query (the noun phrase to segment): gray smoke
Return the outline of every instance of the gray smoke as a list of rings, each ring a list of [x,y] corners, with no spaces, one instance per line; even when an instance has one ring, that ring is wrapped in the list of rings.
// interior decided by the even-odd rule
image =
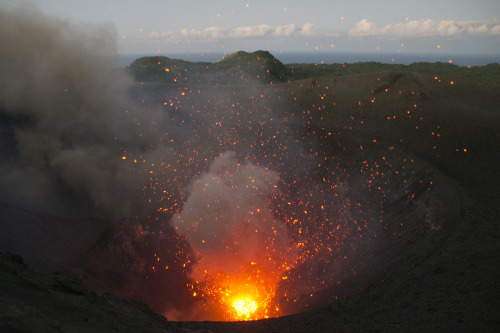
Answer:
[[[0,201],[15,204],[47,213],[68,214],[78,213],[89,214],[89,208],[105,214],[124,215],[135,213],[141,202],[137,194],[147,181],[138,168],[133,168],[133,158],[161,154],[168,150],[163,143],[160,147],[157,127],[167,128],[160,108],[144,108],[127,96],[134,83],[122,72],[113,67],[112,60],[116,55],[116,33],[111,25],[83,26],[45,15],[34,7],[5,5],[0,8],[0,105],[1,154],[0,175]]]

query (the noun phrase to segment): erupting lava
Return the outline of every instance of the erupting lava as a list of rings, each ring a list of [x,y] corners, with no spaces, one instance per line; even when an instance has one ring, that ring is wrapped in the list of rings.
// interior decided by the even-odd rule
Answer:
[[[283,274],[292,267],[297,258],[297,250],[289,241],[288,230],[283,222],[275,219],[269,205],[269,199],[277,187],[278,175],[273,171],[248,163],[243,165],[239,164],[232,153],[225,153],[216,159],[208,171],[192,182],[188,188],[189,196],[181,212],[174,217],[172,222],[177,231],[187,238],[197,257],[197,261],[191,273],[193,296],[198,297],[207,318],[214,320],[252,320],[266,318],[280,315],[275,299],[275,292]]]
[[[250,297],[247,297],[243,299],[238,299],[233,302],[233,306],[236,311],[236,314],[237,318],[241,318],[245,320],[249,320],[254,312],[258,309],[256,302],[251,299]]]

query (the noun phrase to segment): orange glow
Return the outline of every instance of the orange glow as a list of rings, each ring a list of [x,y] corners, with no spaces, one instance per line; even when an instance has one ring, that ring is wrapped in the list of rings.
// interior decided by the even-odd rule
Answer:
[[[174,216],[172,222],[178,233],[187,237],[197,261],[191,266],[190,277],[193,282],[189,284],[191,294],[196,293],[199,306],[203,309],[202,318],[219,321],[254,320],[279,316],[278,301],[275,296],[278,286],[286,272],[296,264],[298,257],[298,249],[290,240],[285,223],[274,218],[270,205],[269,198],[277,193],[274,189],[279,185],[277,173],[253,164],[238,164],[233,152],[221,154],[204,175],[192,182],[192,191],[186,202],[182,211]],[[217,196],[218,200],[211,200]]]
[[[235,309],[237,318],[240,318],[244,320],[248,320],[258,308],[256,302],[251,299],[250,297],[247,297],[243,299],[238,299],[233,302],[233,308]]]
[[[275,261],[269,258],[261,263],[251,260],[241,265],[240,273],[231,275],[221,273],[211,274],[205,270],[204,274],[200,277],[200,281],[206,281],[196,283],[191,287],[198,291],[193,291],[193,295],[200,295],[206,309],[210,309],[211,317],[215,320],[231,321],[250,320],[256,320],[280,316],[281,314],[276,306],[274,297],[279,282],[283,279],[282,275],[291,267],[285,263],[281,265]]]

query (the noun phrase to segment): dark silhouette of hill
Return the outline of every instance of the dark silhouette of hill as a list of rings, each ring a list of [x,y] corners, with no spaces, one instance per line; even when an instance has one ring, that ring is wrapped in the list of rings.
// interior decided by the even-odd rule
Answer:
[[[291,72],[290,78],[297,80],[315,77],[326,77],[341,76],[373,72],[378,73],[387,71],[410,72],[433,75],[435,76],[452,75],[464,77],[500,80],[500,65],[495,63],[482,66],[471,66],[463,67],[450,63],[434,62],[436,63],[418,62],[407,65],[399,64],[387,64],[376,62],[360,62],[358,63],[330,64],[289,64],[287,66]]]
[[[396,64],[385,64],[377,62],[369,62],[334,64],[311,64],[297,63],[285,65],[267,51],[257,51],[250,53],[243,51],[239,51],[225,57],[217,63],[199,62],[192,62],[160,56],[138,58],[127,69],[136,79],[149,81],[153,80],[173,84],[231,85],[260,84],[276,83],[313,78],[332,77],[374,72],[378,73],[387,71],[410,72],[440,76],[444,75],[487,79],[500,80],[500,64],[491,64],[483,66],[475,66],[461,67],[451,63],[433,63],[419,62],[408,65]]]
[[[154,57],[145,57],[135,60],[128,69],[138,82],[144,80],[150,81],[154,80],[163,82],[184,84],[188,83],[195,84],[206,84],[207,77],[213,70],[213,63],[203,63],[191,62],[160,56],[156,56]]]
[[[0,305],[2,309],[0,313],[0,331],[5,332],[96,332],[128,331],[141,332],[176,332],[180,331],[175,324],[170,323],[163,317],[155,313],[142,303],[131,300],[122,299],[107,293],[97,293],[89,291],[80,281],[71,276],[61,273],[39,273],[32,270],[23,263],[23,259],[19,256],[6,253],[0,253]]]
[[[258,51],[251,53],[240,51],[232,54],[226,57],[218,63],[190,62],[160,56],[140,58],[133,62],[128,69],[137,80],[145,80],[149,81],[153,80],[167,83],[180,84],[225,85],[280,82],[288,78],[289,72],[286,66],[276,59],[268,51]]]
[[[238,68],[238,72],[234,74],[244,80],[262,82],[284,82],[290,75],[288,68],[267,51],[258,51],[250,53],[239,51],[226,57],[217,64],[217,70],[228,70]],[[245,78],[245,75],[249,75],[249,78]]]

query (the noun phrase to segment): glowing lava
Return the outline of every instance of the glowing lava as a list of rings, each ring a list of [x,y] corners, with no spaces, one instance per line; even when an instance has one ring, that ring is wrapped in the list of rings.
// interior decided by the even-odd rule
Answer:
[[[251,163],[239,164],[233,153],[227,152],[217,158],[207,172],[192,181],[188,188],[189,196],[181,212],[175,215],[172,222],[178,233],[186,237],[197,258],[197,262],[193,265],[190,277],[195,281],[191,287],[197,298],[205,319],[216,320],[253,320],[278,316],[279,312],[276,306],[275,293],[283,274],[293,266],[297,258],[297,248],[290,242],[288,230],[283,222],[274,218],[269,202],[277,187],[279,178],[277,173]]]
[[[257,306],[256,302],[249,297],[244,298],[246,299],[238,299],[233,302],[233,307],[236,311],[236,315],[238,319],[248,320],[250,319],[252,314],[257,310]]]

